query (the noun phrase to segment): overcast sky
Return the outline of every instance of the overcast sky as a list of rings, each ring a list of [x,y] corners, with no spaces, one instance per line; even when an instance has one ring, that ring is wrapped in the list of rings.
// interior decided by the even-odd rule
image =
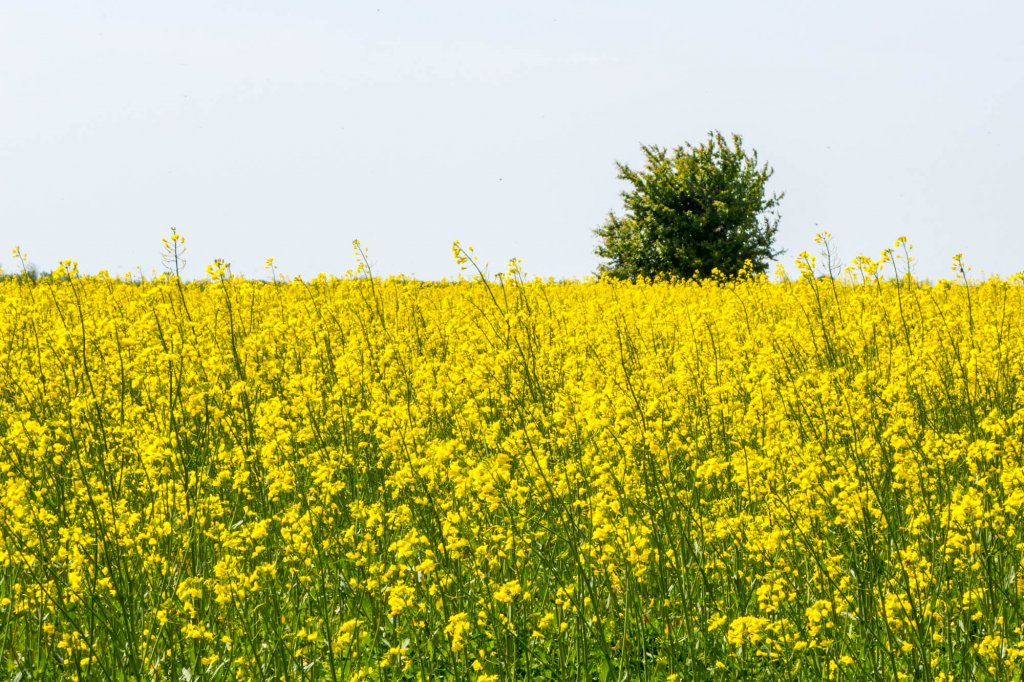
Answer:
[[[160,240],[173,224],[189,239],[188,275],[199,277],[214,257],[224,257],[239,272],[261,277],[268,256],[287,274],[341,273],[355,265],[350,242],[361,239],[378,271],[434,279],[458,273],[449,248],[454,238],[471,245],[494,270],[518,256],[532,275],[581,278],[596,269],[592,229],[621,204],[614,161],[638,164],[641,144],[672,146],[703,140],[710,129],[738,133],[775,168],[774,190],[785,191],[778,243],[790,263],[821,229],[832,231],[843,259],[879,252],[905,233],[914,245],[920,275],[948,276],[952,254],[962,251],[977,275],[1024,271],[1024,2],[683,2],[518,0],[514,2],[280,1],[75,2],[3,0],[0,12],[0,266],[13,270],[9,249],[19,244],[42,270],[73,257],[86,272],[160,269]]]

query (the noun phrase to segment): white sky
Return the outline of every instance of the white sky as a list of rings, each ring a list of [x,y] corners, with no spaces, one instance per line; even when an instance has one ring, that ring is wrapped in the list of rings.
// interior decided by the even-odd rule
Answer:
[[[235,271],[262,277],[264,259],[273,256],[285,274],[340,273],[354,266],[351,240],[361,239],[378,271],[433,279],[458,273],[449,249],[453,238],[472,245],[493,270],[517,256],[531,275],[584,277],[597,267],[592,230],[620,202],[614,160],[638,164],[641,144],[671,146],[703,140],[710,129],[739,133],[775,168],[774,189],[785,191],[778,244],[790,263],[823,228],[833,232],[841,256],[876,255],[902,233],[911,237],[921,276],[947,277],[952,255],[962,251],[977,275],[1024,271],[1024,2],[659,2],[518,0],[514,2],[380,1],[92,2],[4,0],[0,5],[0,266],[15,269],[8,249],[19,244],[42,270],[73,257],[84,271],[160,270],[160,240],[174,224],[189,240],[188,276],[200,277],[215,256],[232,262]]]

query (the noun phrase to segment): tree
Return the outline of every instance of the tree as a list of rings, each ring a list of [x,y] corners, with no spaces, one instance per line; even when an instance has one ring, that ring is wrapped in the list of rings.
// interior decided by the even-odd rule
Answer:
[[[777,207],[784,194],[766,196],[765,187],[774,172],[768,165],[758,166],[757,152],[745,153],[740,136],[733,134],[730,142],[717,131],[709,134],[706,143],[696,147],[688,143],[670,152],[656,146],[642,146],[647,165],[638,171],[616,162],[620,179],[628,181],[632,187],[622,193],[626,209],[621,217],[611,213],[605,223],[594,231],[602,240],[594,252],[607,261],[599,265],[599,273],[625,279],[663,275],[685,278],[692,276],[709,277],[715,268],[726,274],[737,274],[749,260],[755,272],[766,272],[769,261],[783,252],[772,250],[779,220]]]

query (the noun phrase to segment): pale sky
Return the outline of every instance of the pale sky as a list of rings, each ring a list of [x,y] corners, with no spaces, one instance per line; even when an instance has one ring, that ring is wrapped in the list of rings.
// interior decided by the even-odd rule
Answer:
[[[378,271],[435,279],[458,273],[449,248],[454,238],[472,246],[494,271],[516,256],[531,275],[584,278],[598,263],[592,229],[621,204],[614,162],[639,163],[641,143],[669,147],[703,140],[710,129],[737,133],[775,169],[774,190],[785,191],[778,242],[789,264],[820,230],[832,231],[842,259],[877,254],[905,233],[914,245],[921,276],[948,277],[952,255],[961,251],[977,275],[1024,271],[1024,3],[1016,2],[565,2],[261,1],[91,2],[3,0],[0,4],[0,266],[14,270],[10,249],[19,245],[42,270],[73,257],[84,271],[160,270],[160,239],[175,225],[189,240],[188,276],[200,277],[214,257],[228,259],[236,272],[261,277],[267,256],[287,275],[339,274],[355,265],[350,242],[361,239]]]

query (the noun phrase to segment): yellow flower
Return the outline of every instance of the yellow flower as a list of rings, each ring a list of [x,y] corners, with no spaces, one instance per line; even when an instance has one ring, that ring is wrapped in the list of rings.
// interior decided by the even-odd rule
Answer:
[[[457,652],[463,650],[465,646],[465,638],[471,627],[471,625],[468,614],[463,612],[451,616],[445,628],[445,634],[450,638],[452,651]]]

